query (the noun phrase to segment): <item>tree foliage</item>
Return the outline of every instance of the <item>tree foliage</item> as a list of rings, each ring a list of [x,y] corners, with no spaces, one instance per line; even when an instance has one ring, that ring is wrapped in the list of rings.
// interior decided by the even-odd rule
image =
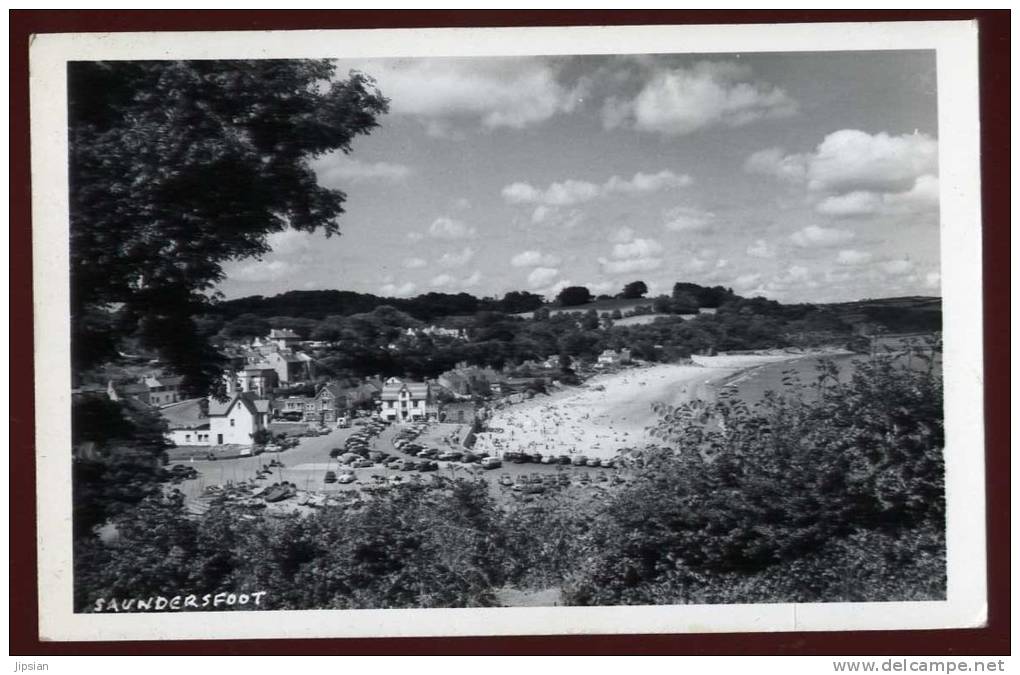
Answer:
[[[620,294],[619,297],[626,299],[636,299],[644,297],[644,295],[648,293],[648,288],[644,281],[634,281],[625,285]]]
[[[569,596],[580,604],[930,599],[944,593],[944,480],[941,378],[932,367],[910,368],[891,357],[880,357],[860,365],[848,381],[841,381],[832,364],[822,364],[815,382],[801,384],[785,395],[771,394],[754,406],[724,397],[712,404],[698,403],[661,411],[663,421],[656,431],[664,446],[644,453],[642,474],[603,509],[593,534],[586,572],[572,579]],[[866,578],[883,583],[868,587]]]
[[[306,159],[332,151],[349,152],[355,136],[369,133],[388,106],[369,79],[357,73],[337,80],[330,61],[187,61],[77,62],[69,64],[69,105],[72,316],[74,366],[80,370],[115,356],[120,336],[134,334],[187,377],[189,387],[205,389],[217,378],[218,357],[196,330],[193,316],[207,309],[209,293],[222,278],[224,261],[261,256],[269,251],[268,236],[289,228],[338,234],[345,193],[319,185]]]
[[[561,306],[567,307],[588,304],[594,300],[588,288],[580,286],[570,286],[562,289],[557,295],[556,301]]]

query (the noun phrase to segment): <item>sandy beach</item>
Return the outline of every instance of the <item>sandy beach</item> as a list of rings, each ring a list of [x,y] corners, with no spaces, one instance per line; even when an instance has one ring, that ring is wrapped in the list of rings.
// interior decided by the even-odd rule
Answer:
[[[595,376],[579,387],[572,387],[497,410],[489,424],[490,431],[479,434],[475,449],[496,454],[509,451],[549,454],[576,454],[602,458],[613,457],[620,449],[638,447],[651,440],[647,429],[657,421],[651,404],[660,402],[675,406],[694,399],[706,399],[714,396],[713,386],[745,371],[774,362],[803,358],[806,354],[781,354],[696,357],[694,365],[659,364],[629,368],[618,372]]]

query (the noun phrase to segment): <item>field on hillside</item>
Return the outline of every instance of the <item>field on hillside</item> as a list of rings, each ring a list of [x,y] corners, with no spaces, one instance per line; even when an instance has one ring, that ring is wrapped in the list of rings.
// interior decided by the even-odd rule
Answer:
[[[570,307],[549,307],[550,315],[554,316],[562,313],[583,314],[593,309],[601,315],[604,312],[611,312],[618,310],[624,314],[640,306],[651,307],[653,300],[649,298],[628,299],[614,298],[606,300],[602,300],[583,305]],[[514,315],[524,318],[532,318],[535,312],[525,312]]]

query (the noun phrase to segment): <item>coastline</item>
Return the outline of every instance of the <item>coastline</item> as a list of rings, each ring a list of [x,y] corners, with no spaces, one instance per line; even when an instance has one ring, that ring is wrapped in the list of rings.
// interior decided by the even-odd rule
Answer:
[[[777,363],[825,355],[831,352],[777,352],[768,353],[695,357],[696,362],[689,364],[664,364],[644,365],[594,376],[577,387],[566,388],[551,394],[497,409],[487,425],[489,430],[478,434],[476,448],[498,455],[508,451],[607,458],[615,456],[621,449],[639,447],[652,440],[648,432],[657,420],[651,404],[658,402],[674,407],[696,399],[711,400],[723,386],[730,386],[757,369]]]

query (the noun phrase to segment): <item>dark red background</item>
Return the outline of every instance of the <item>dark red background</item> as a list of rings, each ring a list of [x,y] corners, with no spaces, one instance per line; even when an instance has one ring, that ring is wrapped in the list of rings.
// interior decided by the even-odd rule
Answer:
[[[12,655],[263,654],[605,654],[1005,655],[1010,653],[1009,456],[1009,180],[1010,10],[844,10],[730,11],[526,10],[462,11],[447,10],[295,11],[249,10],[77,11],[11,10],[10,17],[10,306],[10,381],[19,393],[10,402],[10,651]],[[911,20],[977,20],[980,34],[982,193],[984,228],[984,288],[989,626],[970,630],[833,632],[817,633],[428,638],[221,640],[44,643],[39,641],[35,540],[34,402],[29,384],[34,381],[32,308],[32,259],[28,81],[28,43],[32,33],[69,32],[170,31],[477,26],[768,23]]]

